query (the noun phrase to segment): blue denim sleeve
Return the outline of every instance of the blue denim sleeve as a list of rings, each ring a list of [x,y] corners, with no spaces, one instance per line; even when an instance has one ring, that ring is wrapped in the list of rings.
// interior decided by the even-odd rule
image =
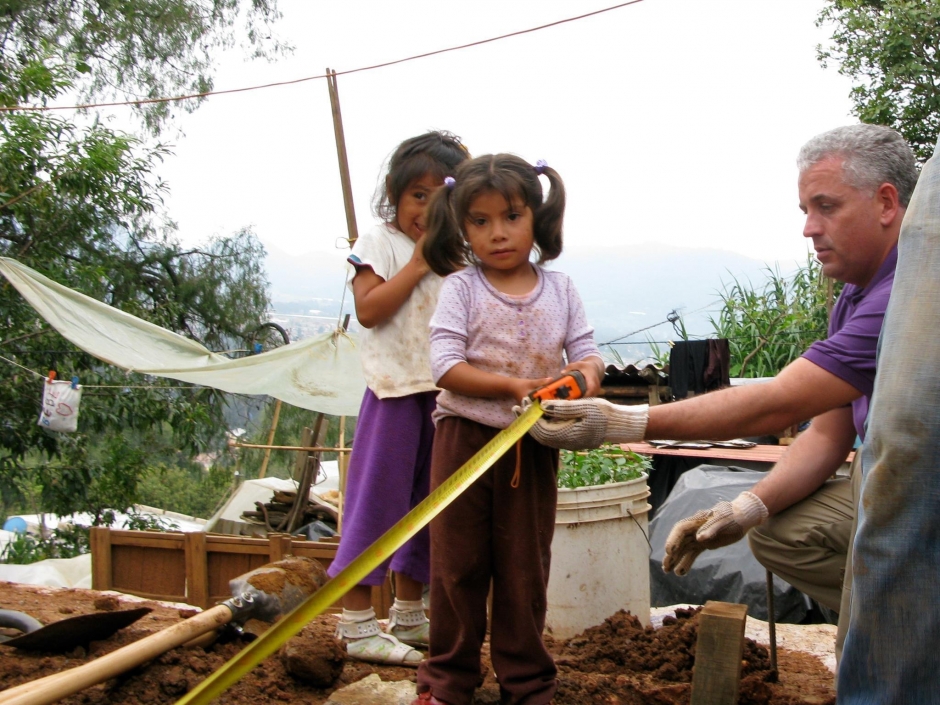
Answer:
[[[940,184],[940,143],[925,167],[903,221],[896,275],[880,343],[877,371],[862,459],[864,479],[855,544],[851,620],[838,676],[838,703],[849,705],[876,704],[940,703],[940,669],[936,660],[940,651],[940,334]]]

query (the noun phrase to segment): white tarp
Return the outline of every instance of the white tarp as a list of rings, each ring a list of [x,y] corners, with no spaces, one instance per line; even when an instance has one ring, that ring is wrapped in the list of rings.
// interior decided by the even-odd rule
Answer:
[[[238,394],[269,395],[295,406],[338,416],[356,416],[365,389],[356,342],[353,336],[343,332],[326,333],[259,354],[233,360],[211,351],[194,341],[133,316],[57,283],[12,259],[0,257],[0,272],[54,329],[78,347],[101,360],[130,371],[174,379]]]
[[[25,565],[11,564],[0,564],[0,580],[15,583],[64,588],[91,588],[92,568],[91,554],[87,553],[68,559],[48,559]]]

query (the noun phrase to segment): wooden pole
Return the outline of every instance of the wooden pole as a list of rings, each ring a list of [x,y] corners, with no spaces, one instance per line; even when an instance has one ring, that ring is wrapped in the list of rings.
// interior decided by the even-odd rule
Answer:
[[[272,421],[268,436],[267,443],[268,447],[265,451],[262,464],[259,473],[259,478],[265,478],[266,472],[269,462],[272,448],[270,447],[273,442],[279,419],[282,403],[281,399],[277,399],[275,404]]]
[[[777,672],[777,650],[775,616],[775,609],[773,579],[773,574],[770,570],[766,570],[768,623],[770,650],[771,669]]]
[[[347,224],[350,248],[358,238],[358,232],[355,214],[343,127],[335,71],[328,68],[326,70],[332,113],[335,137]]]
[[[233,448],[273,449],[276,450],[299,451],[318,452],[335,452],[340,454],[349,453],[351,449],[343,447],[332,447],[313,445],[307,446],[303,445],[293,446],[274,445],[241,443],[233,440],[229,440],[228,445]]]

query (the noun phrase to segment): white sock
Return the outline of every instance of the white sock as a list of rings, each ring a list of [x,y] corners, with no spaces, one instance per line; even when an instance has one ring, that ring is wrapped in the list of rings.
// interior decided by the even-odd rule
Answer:
[[[343,609],[342,616],[342,621],[347,622],[363,622],[376,618],[374,608],[370,607],[367,609],[358,611]]]
[[[394,609],[400,612],[404,612],[423,611],[424,609],[423,600],[420,599],[416,600],[402,600],[395,597],[393,608]]]

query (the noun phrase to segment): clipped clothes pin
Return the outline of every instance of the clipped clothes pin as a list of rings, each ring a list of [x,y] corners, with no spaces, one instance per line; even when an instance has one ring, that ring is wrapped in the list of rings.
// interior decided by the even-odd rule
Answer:
[[[73,376],[71,380],[71,388],[74,389],[78,389],[79,381],[79,377],[77,376]]]
[[[255,354],[259,354],[263,351],[263,347],[261,343],[255,342],[253,345],[253,353]]]
[[[51,384],[56,378],[56,374],[57,374],[55,370],[50,370],[48,374],[48,380]]]

